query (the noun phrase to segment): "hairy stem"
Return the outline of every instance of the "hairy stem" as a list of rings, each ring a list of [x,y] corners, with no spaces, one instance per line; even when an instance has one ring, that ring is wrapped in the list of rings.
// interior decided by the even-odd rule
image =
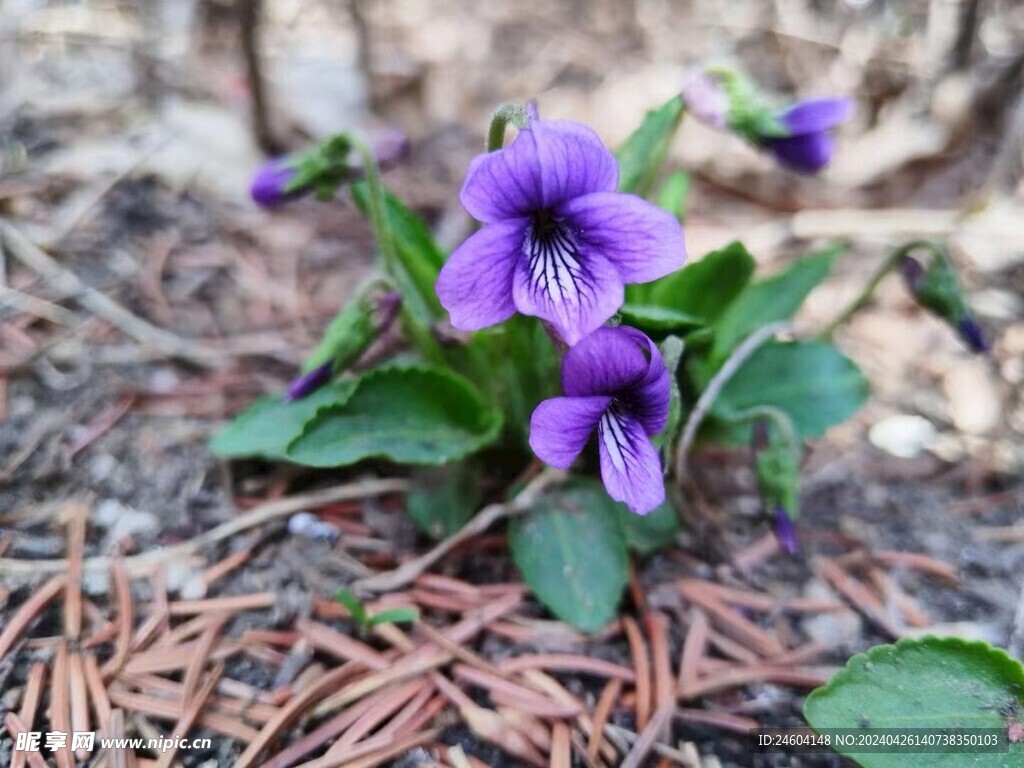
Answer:
[[[801,442],[791,418],[780,408],[767,405],[758,405],[722,419],[734,423],[741,423],[758,419],[766,419],[772,422],[779,430],[790,451],[795,455],[799,453]]]
[[[348,138],[352,147],[360,156],[363,166],[364,181],[368,190],[367,205],[371,226],[378,243],[386,272],[400,286],[405,285],[401,275],[404,269],[401,261],[390,225],[387,212],[384,188],[378,163],[371,147],[361,136],[349,134]],[[438,345],[431,332],[430,327],[414,317],[403,302],[402,313],[405,327],[411,339],[423,354],[429,359],[436,358],[439,354]]]
[[[869,303],[874,292],[887,275],[898,266],[900,260],[914,250],[920,248],[927,248],[937,255],[945,254],[941,245],[929,240],[914,240],[903,245],[896,249],[886,258],[858,296],[820,333],[821,337],[826,339],[831,337],[839,327],[849,321],[852,317]]]
[[[768,324],[758,329],[738,345],[709,383],[691,411],[676,449],[675,472],[677,483],[687,475],[687,457],[703,421],[726,385],[744,364],[760,347],[777,334],[791,330],[792,325],[787,321]]]
[[[508,103],[500,106],[492,114],[487,137],[486,152],[497,151],[503,147],[507,128],[510,124],[519,129],[525,127],[529,119],[525,107],[519,104]]]

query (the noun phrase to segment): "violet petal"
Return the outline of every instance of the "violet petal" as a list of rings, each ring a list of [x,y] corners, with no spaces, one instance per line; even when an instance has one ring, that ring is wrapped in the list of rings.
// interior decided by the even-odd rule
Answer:
[[[558,468],[567,469],[573,462],[586,444],[602,416],[611,403],[611,397],[559,397],[546,400],[539,404],[531,417],[530,445],[536,455],[547,464]]]
[[[476,330],[504,321],[513,315],[516,309],[512,294],[513,273],[520,256],[527,224],[525,219],[514,219],[486,225],[471,236],[456,249],[442,268],[436,284],[436,292],[441,303],[450,313],[452,325],[460,330]]]
[[[611,192],[592,193],[572,200],[557,208],[557,215],[564,217],[577,234],[580,246],[587,254],[598,253],[614,265],[623,283],[629,284],[650,282],[676,271],[684,265],[686,256],[683,230],[678,220],[668,212],[636,196]]]
[[[599,425],[599,451],[602,480],[610,497],[624,503],[634,512],[643,515],[658,507],[665,499],[664,483],[661,463],[658,454],[640,422],[618,412],[613,407],[602,416]]]
[[[528,215],[542,209],[550,209],[576,197],[594,192],[614,192],[618,181],[618,168],[614,157],[591,128],[575,122],[538,120],[521,130],[511,145],[503,149],[477,156],[471,163],[460,195],[463,206],[475,218],[484,223]]]

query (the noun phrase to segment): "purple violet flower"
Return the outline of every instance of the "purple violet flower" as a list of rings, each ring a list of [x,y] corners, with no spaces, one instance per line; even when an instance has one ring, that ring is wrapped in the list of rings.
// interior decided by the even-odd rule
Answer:
[[[288,186],[294,177],[296,172],[293,159],[288,157],[281,157],[269,161],[259,168],[253,178],[250,191],[252,199],[262,207],[271,208],[302,197],[313,191],[311,187],[302,187],[289,191]]]
[[[333,360],[295,378],[290,384],[285,398],[285,402],[293,402],[306,397],[330,381],[333,373]]]
[[[591,434],[597,429],[602,480],[611,498],[625,503],[635,513],[646,514],[662,503],[665,495],[661,460],[650,438],[665,429],[669,413],[670,383],[669,373],[655,344],[637,329],[621,326],[599,328],[570,349],[563,360],[562,377],[564,396],[545,400],[536,407],[531,420],[530,444],[536,455],[549,465],[565,469],[570,466],[585,446]]]
[[[773,154],[780,164],[796,172],[808,174],[816,173],[828,164],[834,151],[835,141],[830,131],[849,118],[852,112],[852,101],[845,98],[833,99],[817,99],[798,102],[776,116],[787,135],[781,137],[765,136],[760,139],[760,144]]]
[[[674,216],[634,195],[617,193],[618,163],[591,128],[572,122],[532,120],[508,147],[476,157],[471,163],[461,193],[462,204],[469,213],[485,225],[456,249],[441,271],[436,287],[438,297],[451,316],[452,325],[461,330],[477,330],[505,321],[517,311],[549,321],[570,346],[599,327],[618,310],[624,299],[624,284],[649,282],[677,270],[686,261],[682,228]]]

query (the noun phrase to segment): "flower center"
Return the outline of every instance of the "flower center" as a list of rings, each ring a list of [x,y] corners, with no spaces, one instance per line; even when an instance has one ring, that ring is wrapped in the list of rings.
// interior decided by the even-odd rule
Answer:
[[[582,266],[582,261],[573,230],[562,221],[558,219],[549,211],[540,211],[535,217],[527,233],[525,247],[530,277],[534,287],[551,301],[578,303],[585,293],[593,294],[593,289]]]

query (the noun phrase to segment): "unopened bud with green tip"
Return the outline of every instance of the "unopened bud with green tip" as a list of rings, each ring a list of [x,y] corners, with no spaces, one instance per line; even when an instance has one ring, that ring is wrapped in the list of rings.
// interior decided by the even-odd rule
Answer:
[[[972,352],[981,353],[989,351],[990,347],[981,328],[974,318],[967,304],[955,269],[944,248],[934,243],[914,243],[904,248],[899,261],[899,266],[905,285],[917,303],[952,327]],[[927,265],[908,254],[911,249],[919,246],[928,248],[931,252],[931,257]]]
[[[774,517],[776,533],[780,546],[789,554],[794,556],[799,553],[799,543],[794,522],[800,516],[799,498],[800,482],[799,461],[799,448],[791,422],[785,414],[775,409],[765,409],[773,412],[754,422],[752,442],[755,474],[764,510]]]
[[[254,176],[250,192],[254,201],[262,207],[271,208],[308,195],[313,195],[322,200],[331,200],[343,185],[364,177],[362,162],[349,133],[339,133],[306,150],[271,160],[262,166]],[[381,170],[387,170],[399,164],[409,152],[409,141],[402,132],[390,127],[374,132],[370,142],[374,158]]]
[[[684,81],[681,96],[693,117],[717,128],[728,128],[734,133],[773,155],[780,165],[798,173],[813,174],[824,168],[830,161],[835,148],[832,130],[851,116],[853,103],[847,98],[825,98],[801,100],[782,108],[773,105],[752,80],[733,68],[721,64],[690,71]]]
[[[371,285],[338,313],[327,327],[319,344],[307,359],[302,368],[302,374],[290,383],[286,399],[292,401],[306,397],[355,363],[375,339],[387,331],[393,323],[401,307],[401,296],[393,291],[379,292]]]

